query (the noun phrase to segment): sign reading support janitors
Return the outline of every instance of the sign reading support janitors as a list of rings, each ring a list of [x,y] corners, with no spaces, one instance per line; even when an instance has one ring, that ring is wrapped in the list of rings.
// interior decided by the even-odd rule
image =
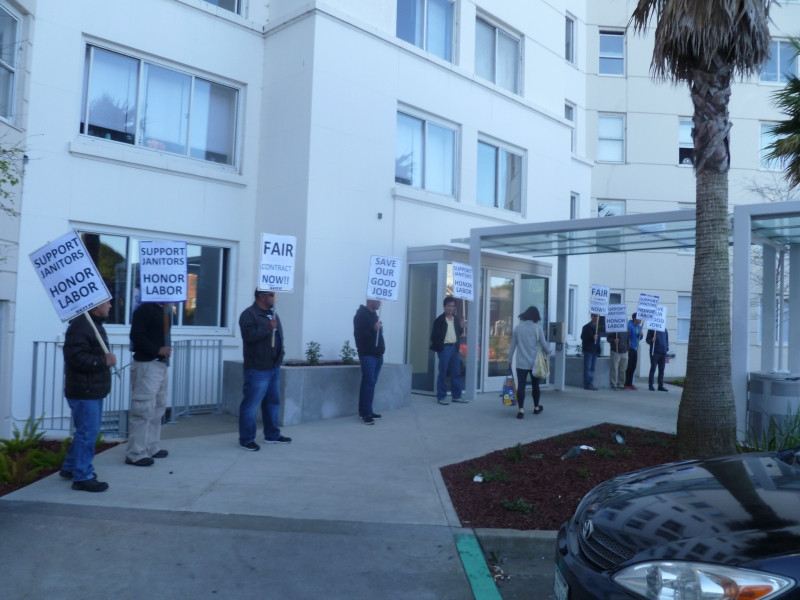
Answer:
[[[471,266],[462,263],[452,262],[453,278],[453,297],[470,301],[474,300],[473,283],[473,271]]]
[[[139,245],[140,265],[141,302],[183,302],[187,301],[188,285],[187,277],[188,273],[187,247],[186,242],[170,241],[166,242],[148,241],[140,241]]]
[[[293,292],[294,275],[297,246],[297,238],[293,236],[277,235],[263,233],[262,237],[260,267],[258,285],[258,289],[264,291],[270,291]]]
[[[370,261],[370,267],[366,299],[396,302],[399,298],[399,285],[402,260],[399,258],[372,255]]]
[[[35,269],[61,321],[67,321],[111,299],[110,293],[77,233],[73,231],[44,246],[29,255]]]
[[[627,331],[626,308],[626,304],[620,304],[616,305],[608,305],[608,313],[606,317],[606,324],[605,328],[606,332],[623,332]]]
[[[637,308],[637,318],[640,319],[647,320],[655,317],[657,313],[659,298],[658,296],[641,293],[640,296]]]

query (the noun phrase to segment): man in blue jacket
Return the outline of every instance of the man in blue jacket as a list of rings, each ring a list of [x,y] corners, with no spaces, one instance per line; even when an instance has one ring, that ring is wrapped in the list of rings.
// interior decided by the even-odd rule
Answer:
[[[639,389],[634,384],[634,378],[638,360],[638,344],[642,337],[642,321],[636,318],[637,315],[635,311],[627,325],[630,343],[628,354],[628,364],[626,372],[625,390],[635,390]]]
[[[664,387],[664,373],[666,356],[669,350],[668,333],[666,330],[662,332],[649,329],[646,338],[646,342],[650,347],[649,391],[655,391],[654,385],[654,373],[657,365],[658,369],[658,391],[668,392],[669,390]]]

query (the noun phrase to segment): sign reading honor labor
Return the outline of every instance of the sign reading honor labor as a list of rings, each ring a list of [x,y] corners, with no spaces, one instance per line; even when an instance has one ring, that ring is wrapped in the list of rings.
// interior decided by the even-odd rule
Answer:
[[[605,332],[627,332],[626,304],[608,305],[608,313],[605,320]]]
[[[187,248],[186,242],[172,241],[165,242],[155,241],[140,241],[139,246],[140,270],[140,302],[183,302],[187,301],[188,285],[188,271]]]
[[[452,262],[453,276],[453,297],[470,301],[474,300],[473,283],[473,271],[471,266],[465,264]]]
[[[642,293],[640,296],[637,308],[637,319],[647,320],[656,316],[658,307],[659,296],[650,295]]]
[[[667,307],[659,305],[657,308],[657,314],[653,317],[646,320],[646,328],[662,332],[666,330]],[[637,311],[637,318],[639,316]]]
[[[610,288],[605,286],[595,285],[591,285],[590,306],[590,314],[607,315],[610,295]]]
[[[396,302],[399,298],[399,285],[402,261],[398,258],[372,255],[370,261],[370,267],[368,285],[366,299]]]
[[[260,265],[258,289],[262,291],[270,291],[293,292],[296,253],[297,249],[297,238],[292,236],[268,234],[264,233],[262,237]]]
[[[79,236],[73,231],[42,247],[29,255],[35,269],[61,321],[67,321],[111,299],[111,295]]]

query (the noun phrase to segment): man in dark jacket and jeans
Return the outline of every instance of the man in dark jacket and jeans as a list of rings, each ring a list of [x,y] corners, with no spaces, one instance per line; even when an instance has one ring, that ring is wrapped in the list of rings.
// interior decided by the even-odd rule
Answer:
[[[584,389],[595,391],[599,388],[595,386],[593,381],[597,357],[600,351],[598,328],[599,316],[596,314],[591,314],[591,321],[583,326],[581,334],[583,358],[584,358]]]
[[[664,378],[665,362],[666,356],[669,350],[668,333],[666,330],[662,332],[649,329],[646,338],[646,342],[650,347],[649,391],[655,391],[654,384],[654,375],[656,367],[658,368],[658,391],[666,392],[670,391],[664,385]]]
[[[381,368],[385,351],[385,345],[382,328],[382,324],[376,312],[380,307],[380,300],[366,300],[366,304],[359,307],[353,320],[355,341],[361,367],[362,375],[359,398],[359,415],[364,423],[372,425],[374,421],[380,419],[381,415],[373,412],[373,402],[375,388]]]
[[[116,355],[105,353],[86,314],[82,314],[72,320],[67,330],[63,349],[64,359],[64,394],[71,409],[75,432],[60,473],[61,477],[73,480],[72,489],[99,493],[109,488],[108,484],[97,480],[92,463],[95,451],[95,444],[100,430],[103,408],[103,400],[111,390],[111,378],[110,367],[116,364]],[[111,301],[106,301],[87,312],[108,348],[108,339],[102,323],[109,315]]]
[[[255,302],[241,313],[239,323],[243,341],[244,371],[243,399],[240,406],[239,423],[239,442],[241,447],[250,451],[257,451],[261,448],[255,441],[257,429],[256,424],[256,410],[261,406],[265,443],[289,444],[292,438],[282,436],[278,426],[280,406],[280,367],[285,352],[282,324],[274,309],[275,293],[255,289]]]
[[[430,349],[438,353],[439,363],[439,369],[437,381],[437,399],[439,403],[444,405],[449,404],[447,397],[446,380],[447,372],[450,371],[452,397],[454,402],[468,402],[462,398],[461,377],[461,359],[460,348],[463,331],[463,324],[455,315],[456,302],[454,296],[446,296],[443,302],[444,312],[435,319],[432,328]]]

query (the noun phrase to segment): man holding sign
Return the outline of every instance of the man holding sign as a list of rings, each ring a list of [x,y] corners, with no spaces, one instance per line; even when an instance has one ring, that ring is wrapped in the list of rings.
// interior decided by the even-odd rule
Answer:
[[[373,425],[375,420],[381,419],[381,415],[373,412],[374,391],[383,362],[383,356],[385,352],[385,344],[383,336],[382,323],[377,313],[381,305],[381,301],[368,299],[365,305],[360,306],[353,319],[354,337],[361,367],[362,375],[359,397],[359,416],[365,424]]]
[[[610,347],[610,389],[616,391],[623,390],[628,360],[629,340],[626,321],[626,304],[609,305],[606,320],[607,339]]]
[[[650,347],[649,391],[655,391],[654,384],[654,375],[656,367],[658,367],[658,391],[666,392],[670,391],[664,385],[664,378],[665,362],[669,347],[668,333],[666,329],[666,307],[658,306],[656,314],[654,318],[647,321],[648,331],[646,338],[646,342]]]

